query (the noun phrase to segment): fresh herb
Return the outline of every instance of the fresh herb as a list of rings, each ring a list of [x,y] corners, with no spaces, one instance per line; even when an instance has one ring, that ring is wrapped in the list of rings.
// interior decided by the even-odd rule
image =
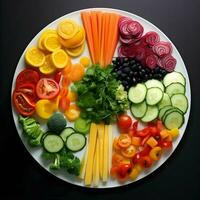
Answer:
[[[98,65],[93,65],[92,67],[88,68],[84,77],[81,81],[74,83],[72,89],[77,93],[78,97],[77,105],[81,108],[81,117],[92,121],[97,123],[103,121],[108,124],[116,120],[116,115],[120,114],[128,109],[128,103],[127,94],[120,82],[116,79],[116,75],[112,72],[113,68],[112,65],[107,66],[107,68],[102,68]]]

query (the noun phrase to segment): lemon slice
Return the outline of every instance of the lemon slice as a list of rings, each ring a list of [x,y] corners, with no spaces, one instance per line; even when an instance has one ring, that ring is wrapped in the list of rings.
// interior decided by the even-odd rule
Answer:
[[[51,29],[48,29],[44,30],[41,34],[41,35],[38,40],[38,48],[42,50],[45,50],[45,48],[43,44],[45,37],[50,34],[54,34],[57,35],[57,34],[56,30]]]
[[[68,54],[69,55],[73,57],[77,57],[81,55],[82,54],[84,50],[85,45],[84,42],[81,46],[71,49],[67,49],[66,51]]]
[[[58,39],[58,36],[55,34],[51,34],[47,35],[44,39],[44,43],[43,43],[45,48],[49,51],[52,52],[56,50],[61,48],[61,44]]]
[[[56,70],[56,69],[51,60],[51,55],[46,55],[45,57],[45,61],[43,65],[40,67],[39,68],[40,72],[46,75],[54,73]]]
[[[85,56],[85,57],[80,58],[80,61],[79,61],[84,67],[88,67],[90,64],[90,59],[89,58]]]
[[[25,59],[27,63],[28,64],[35,67],[39,67],[43,65],[45,61],[45,54],[40,50],[36,47],[30,47],[32,48],[28,48],[25,54]]]
[[[69,39],[73,37],[78,31],[78,25],[74,21],[70,19],[67,19],[61,22],[60,23],[58,26],[57,31],[60,36],[65,39]]]
[[[55,67],[61,69],[65,67],[65,65],[66,67],[69,59],[69,58],[67,54],[64,50],[60,49],[55,51],[51,54],[51,59]]]

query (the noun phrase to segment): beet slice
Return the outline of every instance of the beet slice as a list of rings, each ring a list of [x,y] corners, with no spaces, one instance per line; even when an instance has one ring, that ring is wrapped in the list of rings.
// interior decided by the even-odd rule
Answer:
[[[139,46],[135,49],[136,57],[136,59],[140,61],[144,59],[146,57],[145,52],[146,54],[145,47]]]
[[[147,32],[144,36],[145,40],[148,45],[153,46],[159,42],[160,42],[160,37],[157,33],[153,31],[151,31]]]
[[[164,56],[161,60],[161,64],[164,69],[169,72],[175,71],[174,70],[177,62],[176,59],[171,55],[168,55]]]
[[[125,38],[131,38],[132,37],[128,30],[128,24],[133,20],[131,18],[125,17],[121,17],[119,20],[119,28],[121,35]]]
[[[118,49],[118,53],[119,57],[130,57],[134,58],[135,56],[135,51],[134,47],[130,45],[130,46],[125,45],[121,45]]]
[[[165,42],[161,41],[162,42],[159,42],[152,47],[153,52],[160,57],[162,57],[171,53],[172,51],[172,47],[170,43],[169,42]]]
[[[121,42],[121,43],[126,44],[130,44],[134,43],[134,41],[131,37],[130,39],[128,38],[123,38],[121,35],[119,39]]]
[[[139,39],[137,38],[141,38],[142,35],[144,30],[143,26],[139,23],[140,22],[134,21],[132,19],[132,21],[128,23],[127,29],[128,31],[133,37]]]
[[[158,58],[155,54],[153,54],[146,57],[146,66],[150,68],[151,69],[153,69],[157,66]]]

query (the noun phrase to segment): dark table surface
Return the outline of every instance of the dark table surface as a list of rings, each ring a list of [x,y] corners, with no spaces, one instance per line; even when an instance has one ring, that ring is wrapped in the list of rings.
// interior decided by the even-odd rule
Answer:
[[[200,24],[199,15],[200,1],[196,0],[178,0],[174,1],[170,0],[166,1],[154,0],[142,0],[138,1],[134,0],[103,0],[99,1],[93,0],[75,0],[71,1],[67,0],[61,0],[53,1],[45,0],[41,1],[37,0],[13,0],[1,0],[0,13],[1,30],[0,33],[0,86],[1,90],[0,117],[1,130],[0,147],[0,165],[2,169],[0,177],[1,186],[0,193],[0,199],[9,199],[9,197],[22,197],[19,199],[71,199],[75,198],[100,199],[134,199],[138,198],[143,199],[182,199],[180,198],[200,199],[200,186],[199,182],[200,174],[200,152],[199,148],[200,140],[200,135],[198,127],[200,106],[199,83],[199,75],[200,69],[199,62],[200,44],[199,40],[200,34]],[[177,149],[166,163],[155,172],[149,176],[138,182],[121,188],[98,190],[81,188],[64,182],[51,175],[38,165],[27,152],[18,136],[12,117],[10,103],[10,94],[12,78],[18,61],[24,49],[33,37],[45,26],[59,17],[73,11],[88,7],[108,7],[117,8],[129,11],[142,17],[150,21],[158,27],[171,39],[178,49],[184,60],[190,77],[192,93],[192,106],[190,118],[186,132]]]

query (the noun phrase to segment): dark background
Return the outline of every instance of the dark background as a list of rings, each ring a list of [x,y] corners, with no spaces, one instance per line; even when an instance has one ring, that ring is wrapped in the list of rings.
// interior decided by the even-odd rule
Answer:
[[[199,128],[198,130],[200,97],[199,92],[199,80],[200,64],[199,59],[200,47],[200,22],[199,17],[200,1],[196,0],[170,0],[166,1],[154,0],[103,0],[99,1],[93,0],[53,0],[55,1],[45,0],[41,1],[37,0],[1,0],[0,22],[1,27],[0,36],[0,123],[1,132],[0,137],[0,165],[2,169],[0,172],[0,199],[9,199],[9,197],[20,197],[20,199],[71,199],[75,198],[99,199],[156,199],[182,199],[180,198],[200,199],[200,186],[199,182],[200,174],[200,150],[199,148],[200,138]],[[24,49],[33,37],[45,26],[59,17],[73,11],[88,7],[108,7],[117,8],[129,11],[142,17],[150,21],[157,26],[171,39],[178,49],[184,60],[190,77],[192,93],[192,108],[189,123],[185,134],[176,150],[167,162],[155,172],[141,181],[121,188],[98,190],[81,188],[64,182],[54,177],[44,170],[36,163],[25,149],[18,136],[12,117],[10,103],[10,94],[12,78],[18,61]]]

